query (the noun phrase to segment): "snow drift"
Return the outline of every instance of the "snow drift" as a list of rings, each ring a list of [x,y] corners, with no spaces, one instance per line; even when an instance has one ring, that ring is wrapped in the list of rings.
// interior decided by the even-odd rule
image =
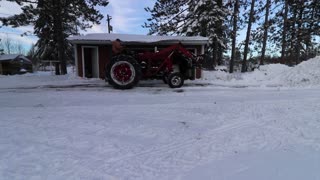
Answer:
[[[320,84],[320,70],[319,72],[320,66],[320,56],[319,56],[306,61],[305,61],[290,69],[284,72],[280,78],[280,80],[289,86],[299,87],[312,86],[319,86]]]
[[[263,86],[276,87],[280,86],[287,87],[313,87],[320,86],[320,56],[307,60],[293,67],[291,67],[281,64],[275,64],[263,65],[256,69],[252,72],[244,73],[236,73],[230,74],[224,71],[204,72],[204,76],[203,80],[213,82],[211,83],[227,86],[232,86],[236,85],[240,86],[257,86],[255,87]]]

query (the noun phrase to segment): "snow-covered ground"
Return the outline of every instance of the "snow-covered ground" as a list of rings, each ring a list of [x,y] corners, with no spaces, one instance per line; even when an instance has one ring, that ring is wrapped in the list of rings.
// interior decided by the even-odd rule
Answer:
[[[221,179],[251,180],[262,179],[269,180],[297,179],[320,180],[320,116],[319,57],[291,68],[281,65],[267,65],[251,73],[230,75],[224,72],[205,72],[203,80],[186,82],[186,86],[180,89],[170,89],[159,81],[144,81],[135,89],[123,91],[113,89],[99,79],[87,80],[70,75],[66,76],[54,76],[49,73],[41,73],[13,76],[0,76],[0,179],[138,179],[182,179]]]

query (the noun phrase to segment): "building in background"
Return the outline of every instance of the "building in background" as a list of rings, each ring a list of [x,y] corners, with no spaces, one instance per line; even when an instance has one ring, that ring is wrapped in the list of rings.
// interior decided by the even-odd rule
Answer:
[[[30,60],[24,56],[19,54],[3,54],[5,55],[0,55],[0,74],[3,75],[7,75],[22,74],[33,71],[32,67],[32,63],[31,60]]]

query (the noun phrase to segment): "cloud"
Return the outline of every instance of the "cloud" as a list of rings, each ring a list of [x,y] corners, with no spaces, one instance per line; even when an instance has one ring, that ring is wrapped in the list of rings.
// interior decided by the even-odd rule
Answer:
[[[31,45],[36,43],[38,38],[34,35],[32,34],[33,30],[33,27],[31,26],[25,26],[27,27],[12,28],[8,27],[4,27],[0,28],[0,39],[5,39],[9,38],[10,39],[14,42],[23,44],[23,46],[27,49],[28,49],[32,46]],[[28,31],[28,33],[27,37],[26,35],[22,36],[23,32],[24,33]],[[31,36],[30,33],[31,31]]]
[[[101,28],[99,29],[103,32],[107,32],[106,18],[107,14],[108,14],[112,17],[111,24],[113,27],[113,33],[140,34],[147,34],[148,30],[141,27],[150,15],[143,9],[146,7],[152,7],[156,0],[109,0],[109,5],[105,8],[99,8],[100,11],[105,17],[101,22]],[[91,28],[93,29],[88,29],[88,32],[94,32],[98,29],[95,27],[97,29]]]
[[[149,1],[128,0],[111,0],[110,5],[112,9],[113,15],[113,23],[114,29],[116,32],[125,33],[146,33],[142,29],[143,22],[147,20],[147,14],[144,9],[150,3],[146,3]]]
[[[1,39],[6,39],[8,38],[12,40],[13,41],[20,42],[18,43],[26,44],[30,45],[36,43],[37,39],[36,37],[30,36],[20,36],[22,35],[8,33],[8,34],[1,33],[0,36]]]
[[[85,30],[81,30],[80,33],[81,34],[96,33],[106,33],[107,29],[108,28],[100,24],[99,25],[97,24],[93,24],[91,28]]]
[[[36,36],[22,36],[20,35],[26,32],[30,32],[33,33],[33,26],[25,26],[23,27],[14,28],[8,27],[4,27],[0,28],[0,39],[3,39],[1,40],[7,39],[7,38],[11,40],[13,44],[17,43],[22,44],[25,49],[28,50],[31,46],[32,44],[36,43],[37,39]],[[0,17],[5,17],[21,13],[22,11],[19,5],[14,2],[2,1],[1,0],[0,11]]]
[[[93,25],[92,29],[91,27],[92,32],[97,33],[102,33],[107,31],[104,29],[107,29],[100,25],[95,25],[97,24]]]

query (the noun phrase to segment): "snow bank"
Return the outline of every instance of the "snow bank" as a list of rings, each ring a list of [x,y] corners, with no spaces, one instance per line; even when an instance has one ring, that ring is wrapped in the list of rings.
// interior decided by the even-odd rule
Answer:
[[[256,69],[252,72],[244,73],[236,73],[230,74],[227,72],[219,70],[221,69],[220,67],[218,71],[208,71],[204,72],[204,81],[209,81],[213,84],[217,84],[225,86],[251,86],[260,87],[267,86],[276,87],[280,86],[287,87],[313,87],[320,86],[320,56],[307,60],[293,67],[289,67],[285,65],[281,64],[275,64],[263,65]]]
[[[268,64],[270,65],[265,65],[261,66],[257,69],[256,69],[252,72],[247,73],[243,74],[243,79],[249,82],[256,82],[271,81],[276,82],[272,80],[274,80],[282,73],[289,70],[291,68],[287,66],[282,64]]]
[[[320,84],[320,70],[319,72],[320,66],[320,56],[319,56],[306,61],[305,61],[292,68],[287,71],[284,72],[280,78],[281,81],[288,86],[297,87],[315,86],[319,86]]]
[[[53,71],[40,71],[33,73],[28,73],[21,75],[0,75],[0,88],[32,88],[45,86],[58,85],[58,86],[69,85],[85,84],[92,83],[101,83],[105,82],[99,79],[88,79],[82,78],[76,75],[74,71],[70,68],[68,68],[68,74],[66,75],[62,75],[56,76]]]

